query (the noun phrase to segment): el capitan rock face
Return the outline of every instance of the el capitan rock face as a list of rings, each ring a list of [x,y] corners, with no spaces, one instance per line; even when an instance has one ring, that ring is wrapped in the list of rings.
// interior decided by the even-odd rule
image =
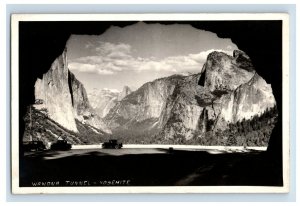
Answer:
[[[68,129],[76,132],[78,131],[76,126],[75,119],[75,115],[72,104],[70,90],[68,82],[69,71],[67,65],[67,58],[65,50],[52,64],[50,68],[47,73],[43,74],[42,79],[37,79],[35,86],[35,99],[43,104],[36,105],[36,109],[46,109],[49,117],[60,124],[64,127]]]
[[[55,60],[48,72],[43,75],[42,79],[37,79],[35,86],[35,95],[36,103],[34,106],[36,110],[46,113],[48,117],[66,129],[74,132],[78,132],[77,124],[76,121],[89,125],[95,129],[106,133],[110,133],[103,121],[97,116],[90,105],[85,88],[82,84],[68,68],[67,63],[66,50],[65,52]]]

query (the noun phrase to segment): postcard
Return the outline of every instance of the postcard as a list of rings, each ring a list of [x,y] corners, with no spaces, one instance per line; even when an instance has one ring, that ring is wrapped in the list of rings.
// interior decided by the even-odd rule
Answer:
[[[285,193],[289,191],[289,15],[276,13],[234,13],[197,14],[12,14],[11,19],[11,106],[12,190],[14,194],[54,193],[58,194],[71,193]]]

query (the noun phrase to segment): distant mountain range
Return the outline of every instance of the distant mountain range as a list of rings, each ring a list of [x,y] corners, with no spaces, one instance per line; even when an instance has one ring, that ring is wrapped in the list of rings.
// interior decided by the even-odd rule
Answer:
[[[42,113],[62,127],[77,134],[77,144],[86,144],[100,142],[104,139],[117,138],[124,143],[147,144],[185,144],[267,146],[272,129],[275,125],[277,116],[276,104],[271,87],[255,70],[249,57],[244,52],[236,50],[232,56],[216,51],[209,54],[203,68],[199,69],[199,73],[187,76],[175,75],[147,82],[135,91],[131,91],[126,85],[121,92],[114,90],[105,89],[99,90],[95,89],[87,94],[83,84],[76,79],[75,75],[68,70],[65,52],[55,60],[48,72],[36,81],[35,90],[36,104],[33,106],[36,112]],[[92,128],[89,132],[82,129],[82,124]],[[32,129],[28,126],[26,130],[27,136]],[[40,123],[36,121],[32,127],[36,127]]]
[[[128,86],[124,86],[122,91],[108,89],[106,88],[101,90],[94,88],[88,95],[89,100],[96,113],[102,118],[106,116],[109,112],[116,104],[119,100],[120,101],[126,96],[132,92],[130,88]]]

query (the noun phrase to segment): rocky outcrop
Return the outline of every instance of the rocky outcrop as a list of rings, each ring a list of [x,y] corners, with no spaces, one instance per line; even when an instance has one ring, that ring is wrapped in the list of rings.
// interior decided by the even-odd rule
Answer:
[[[224,95],[221,99],[222,105],[221,111],[219,115],[219,118],[227,122],[231,123],[235,123],[244,119],[250,119],[254,117],[254,115],[259,115],[266,111],[269,108],[273,108],[276,104],[275,99],[273,95],[271,85],[267,84],[265,80],[256,73],[249,81],[245,83],[240,85],[238,88],[228,95]]]
[[[36,101],[35,108],[44,112],[48,115],[48,117],[66,128],[72,131],[78,132],[75,120],[76,119],[83,123],[88,124],[107,133],[111,132],[106,127],[103,121],[95,113],[91,107],[88,99],[86,91],[82,83],[76,79],[75,75],[68,70],[66,52],[65,50],[62,55],[55,60],[48,72],[43,75],[42,79],[37,79],[35,86],[35,97]]]
[[[38,109],[41,109],[47,112],[47,115],[52,119],[68,129],[77,132],[75,121],[75,115],[72,104],[70,90],[68,82],[69,72],[67,65],[67,60],[66,51],[64,51],[62,55],[57,58],[52,64],[48,72],[43,75],[42,79],[37,79],[35,86],[35,96],[36,102],[40,103],[34,106]]]
[[[203,69],[206,73],[205,86],[207,88],[212,92],[216,93],[216,94],[235,90],[238,86],[249,81],[253,77],[254,73],[251,61],[248,56],[244,55],[244,53],[240,51],[235,51],[234,56],[230,56],[222,52],[216,52],[216,51],[209,54],[206,62]]]
[[[216,114],[216,119],[214,125],[215,129],[223,130],[227,128],[228,124],[235,123],[239,121],[252,119],[256,115],[260,115],[268,109],[277,106],[272,91],[271,85],[267,84],[265,80],[256,73],[252,64],[251,60],[248,55],[241,51],[235,50],[232,57],[222,53],[214,52],[209,55],[207,59],[208,64],[205,64],[204,68],[208,76],[205,80],[205,85],[217,98],[214,99],[214,110]],[[221,69],[220,73],[214,73]],[[217,81],[219,77],[223,81]]]
[[[162,115],[161,119],[160,124],[162,128],[162,133],[165,138],[170,139],[177,137],[181,137],[185,139],[190,139],[194,137],[195,131],[201,130],[203,125],[201,122],[207,121],[208,115],[212,115],[211,108],[213,95],[205,88],[198,85],[200,74],[190,75],[192,76],[183,77],[181,83],[177,85],[171,97],[167,99],[166,107]],[[205,113],[205,115],[201,114]]]

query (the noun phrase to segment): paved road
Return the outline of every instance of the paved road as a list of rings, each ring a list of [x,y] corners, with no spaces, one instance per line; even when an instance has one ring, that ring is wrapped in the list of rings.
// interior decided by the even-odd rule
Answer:
[[[25,157],[42,157],[46,160],[64,158],[64,157],[73,156],[84,156],[88,155],[99,156],[119,156],[133,154],[161,154],[169,152],[167,151],[169,150],[150,148],[126,148],[122,149],[74,149],[66,151],[55,151],[49,150],[37,152],[27,152],[25,153]]]
[[[87,155],[100,156],[120,156],[124,155],[143,154],[158,154],[169,153],[169,152],[168,148],[131,148],[113,149],[91,148],[85,148],[83,149],[74,149],[66,151],[54,151],[50,150],[35,152],[26,152],[25,155],[27,157],[41,157],[46,160],[64,158],[62,157],[75,156],[83,156]],[[216,148],[174,148],[174,151],[204,151],[210,154],[234,153],[243,153],[245,152],[256,151],[254,150],[232,149]]]

